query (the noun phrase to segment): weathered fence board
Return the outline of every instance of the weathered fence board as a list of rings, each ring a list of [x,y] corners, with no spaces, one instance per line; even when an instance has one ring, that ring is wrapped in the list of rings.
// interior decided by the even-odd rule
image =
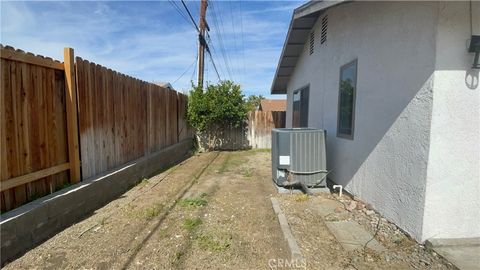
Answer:
[[[271,148],[271,132],[272,128],[285,128],[285,121],[286,113],[281,111],[253,111],[248,113],[248,139],[252,148]]]
[[[253,111],[248,113],[248,117],[247,122],[244,127],[238,127],[220,126],[209,130],[198,135],[200,147],[206,150],[238,150],[250,148],[271,148],[271,132],[272,128],[284,128],[286,113],[279,111]]]
[[[65,87],[65,79],[62,63],[21,51],[15,51],[11,48],[1,48],[0,128],[0,155],[1,211],[6,211],[19,206],[28,201],[52,192],[60,188],[68,182],[69,176],[68,170],[70,166],[64,164],[69,164],[67,138]]]
[[[177,129],[181,126],[188,130],[184,120],[186,105],[186,96],[174,91],[124,75],[78,57],[76,57],[79,105],[79,125],[82,166],[82,175],[84,179],[95,176],[148,154],[158,151],[183,139],[189,138],[187,134],[182,137]]]
[[[92,177],[186,139],[193,137],[192,128],[188,127],[184,118],[186,114],[187,97],[174,91],[127,76],[77,57],[74,64],[73,50],[69,48],[64,49],[65,63],[6,47],[0,46],[1,69],[0,100],[0,204],[2,213],[80,180],[80,171],[82,179]]]

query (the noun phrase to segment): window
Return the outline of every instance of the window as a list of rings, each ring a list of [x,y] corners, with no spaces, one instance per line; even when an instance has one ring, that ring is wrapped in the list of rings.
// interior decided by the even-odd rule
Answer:
[[[357,70],[357,60],[355,60],[341,67],[340,73],[339,86],[338,116],[337,127],[337,136],[350,139],[353,139],[354,133],[355,100],[356,92]]]
[[[309,90],[309,86],[304,87],[304,88],[294,91],[293,96],[293,102],[292,127],[296,128],[301,127],[308,127],[308,108]]]
[[[327,35],[328,21],[328,17],[326,16],[324,17],[323,18],[321,24],[322,28],[321,29],[321,39],[320,43],[323,44],[327,41]]]

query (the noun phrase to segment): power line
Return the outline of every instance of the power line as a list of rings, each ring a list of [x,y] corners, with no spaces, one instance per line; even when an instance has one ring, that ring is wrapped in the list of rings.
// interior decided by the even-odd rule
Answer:
[[[170,4],[183,19],[189,24],[190,24],[190,22],[186,15],[184,14],[180,8],[175,2],[176,1],[170,0],[167,1],[170,3]]]
[[[190,18],[192,22],[195,26],[195,27],[200,34],[200,31],[197,25],[190,12],[184,1],[185,0],[181,0],[182,3]]]
[[[220,28],[223,33],[222,35],[225,36],[226,31],[225,30],[225,24],[223,18],[223,13],[219,11],[218,14],[218,15],[220,22]],[[233,69],[231,69],[232,63],[229,52],[226,48],[228,47],[223,47],[225,48],[225,52],[227,60],[228,64],[229,62],[229,66],[230,72],[231,72],[230,77],[234,79],[234,76],[231,75],[235,73],[230,71]],[[225,44],[225,42],[222,43]]]
[[[228,74],[230,79],[232,79],[231,71],[230,68],[223,40],[222,33],[217,17],[216,5],[213,5],[213,1],[212,3],[212,16],[216,31],[216,34],[218,38],[220,50],[222,57],[224,61],[224,66]]]
[[[218,55],[216,51],[215,47],[212,42],[212,40],[209,34],[208,33],[207,31],[207,42],[210,46],[208,47],[212,49],[210,53],[212,56],[211,56],[213,60],[213,57],[214,55]],[[220,67],[222,67],[221,65]]]
[[[235,56],[234,60],[237,60],[235,61],[234,61],[237,68],[238,68],[239,64],[239,59],[238,54],[236,33],[234,19],[235,18],[233,8],[232,0],[229,0],[230,12],[231,16],[230,16],[233,33],[234,48]],[[235,72],[235,67],[234,70]]]
[[[219,22],[218,23],[216,7],[212,3],[212,13],[216,31],[216,35],[218,39],[219,43],[220,50],[223,60],[225,69],[226,69],[228,74],[229,74],[230,79],[232,78],[228,61],[226,54],[226,51],[224,45],[222,33]]]
[[[212,49],[211,52],[212,56],[215,55],[219,56],[218,55],[217,52],[210,36],[209,32],[206,32],[207,36],[207,43],[208,43],[210,48]],[[225,66],[219,66],[222,68],[222,72],[224,73],[228,73],[226,72],[225,71]]]
[[[200,37],[204,39],[205,40],[204,36],[202,36],[198,27],[194,20],[192,15],[185,3],[184,0],[181,0],[182,3],[189,16],[191,20],[194,24],[197,30],[200,34]],[[207,43],[205,43],[206,47],[206,49],[209,55],[214,68],[216,73],[219,80],[221,80],[221,78],[219,74],[213,58],[211,54],[210,50]]]
[[[197,68],[196,64],[195,66],[192,73],[190,80],[192,83],[194,76],[195,78]]]
[[[240,20],[241,34],[242,52],[243,71],[243,80],[245,80],[246,71],[245,58],[244,34],[243,23],[243,11],[242,0],[239,1],[240,5]]]
[[[182,4],[188,15],[190,19],[190,21],[187,19],[185,15],[176,4],[174,1],[170,0],[169,1],[176,10],[188,23],[192,22],[199,35],[200,40],[201,43],[202,38],[205,43],[205,47],[210,57],[210,59],[214,68],[219,81],[221,81],[221,78],[217,68],[215,62],[205,38],[200,31],[200,30],[193,17],[184,0],[181,0]],[[191,66],[189,66],[189,68],[175,81],[177,81],[189,70]],[[193,71],[192,78],[195,73],[196,69],[196,67]],[[210,39],[210,45],[214,46],[211,41]],[[198,52],[196,57],[195,62],[198,58]],[[212,12],[213,10],[213,4],[212,6]],[[208,31],[207,34],[208,36]]]
[[[216,66],[210,51],[208,48],[208,45],[207,47],[207,51],[209,55],[214,68],[217,75],[219,81],[221,81],[221,79]]]
[[[198,58],[198,52],[197,55],[195,59],[191,65],[190,63],[190,66],[176,79],[172,84],[176,83],[179,79],[183,77],[188,70],[190,70],[190,69],[196,62]]]

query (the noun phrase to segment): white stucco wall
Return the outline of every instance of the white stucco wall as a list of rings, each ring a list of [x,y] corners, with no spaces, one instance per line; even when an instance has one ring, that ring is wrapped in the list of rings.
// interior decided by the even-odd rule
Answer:
[[[309,55],[307,49],[300,58],[288,87],[287,126],[291,126],[292,91],[310,83],[309,126],[327,130],[327,157],[331,180],[346,186],[348,191],[370,203],[380,212],[418,240],[422,240],[422,232],[430,132],[430,125],[433,96],[432,92],[435,63],[436,28],[438,3],[426,2],[354,2],[335,7],[327,11],[328,17],[328,35],[326,45],[319,45],[321,19],[315,27],[316,37],[315,54]],[[350,140],[336,137],[340,66],[358,58],[357,85],[354,140]]]
[[[441,2],[439,6],[439,21],[437,31],[437,49],[434,80],[432,124],[431,122],[431,139],[428,168],[424,226],[422,239],[437,238],[449,238],[480,237],[480,99],[479,70],[472,70],[473,54],[468,54],[466,45],[471,33],[469,2]],[[473,30],[478,32],[473,34],[480,34],[480,16],[480,2],[473,2]]]

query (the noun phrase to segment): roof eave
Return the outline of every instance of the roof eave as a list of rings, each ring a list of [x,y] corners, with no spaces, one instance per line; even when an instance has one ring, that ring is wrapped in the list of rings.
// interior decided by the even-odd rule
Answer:
[[[285,53],[289,45],[289,42],[292,34],[293,28],[295,21],[300,19],[309,17],[317,19],[319,15],[327,9],[334,6],[342,3],[352,1],[350,0],[342,0],[338,1],[310,1],[295,9],[293,12],[288,31],[285,39],[280,57],[277,66],[274,78],[273,79],[271,87],[271,94],[286,94],[287,90],[287,85],[290,78],[293,72],[292,68],[290,73],[287,70],[287,74],[280,74],[280,69],[285,67],[281,66],[282,62],[286,56]],[[279,83],[282,86],[277,86],[279,78],[283,78],[283,80],[287,80],[287,82]],[[303,31],[307,30],[310,31],[314,24],[314,22],[309,29],[302,29]],[[305,42],[303,41],[303,47]],[[297,43],[296,46],[300,46]],[[300,54],[298,54],[297,59]],[[294,65],[296,65],[296,60]]]

